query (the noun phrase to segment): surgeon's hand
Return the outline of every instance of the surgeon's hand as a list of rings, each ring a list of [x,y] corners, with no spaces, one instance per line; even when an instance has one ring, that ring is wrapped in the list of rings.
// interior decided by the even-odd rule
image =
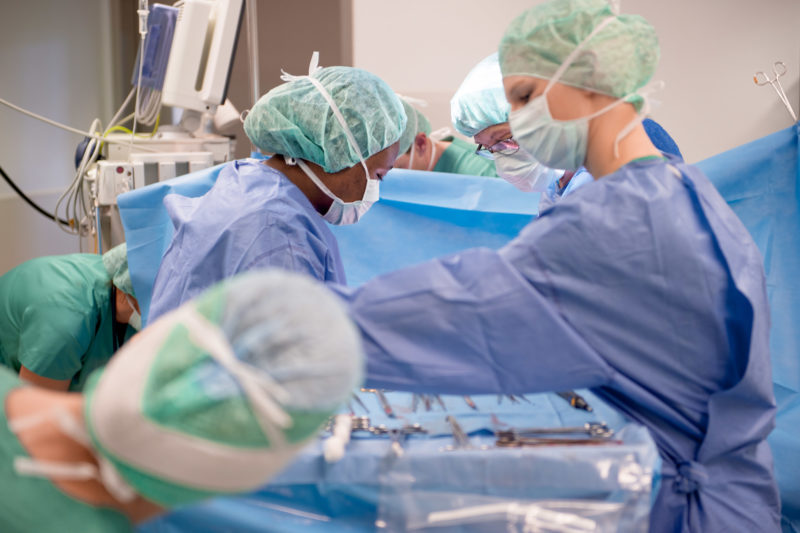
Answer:
[[[569,183],[572,178],[575,174],[575,170],[566,170],[563,175],[558,181],[558,186],[559,190],[563,190]]]

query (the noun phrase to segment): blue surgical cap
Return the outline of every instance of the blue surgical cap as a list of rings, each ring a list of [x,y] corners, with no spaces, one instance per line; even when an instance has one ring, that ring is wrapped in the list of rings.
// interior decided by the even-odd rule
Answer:
[[[417,109],[401,96],[401,101],[408,118],[407,124],[400,139],[399,154],[404,154],[410,149],[417,134],[421,132],[427,135],[431,134],[431,126],[429,120]]]
[[[505,96],[497,53],[493,53],[477,64],[468,74],[451,100],[451,118],[453,125],[457,131],[466,136],[470,137],[491,126],[507,122],[510,108]]]

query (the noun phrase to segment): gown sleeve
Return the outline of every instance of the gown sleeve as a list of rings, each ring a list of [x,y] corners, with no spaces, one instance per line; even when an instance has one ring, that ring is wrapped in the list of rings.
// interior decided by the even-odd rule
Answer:
[[[528,393],[600,386],[610,381],[614,371],[559,314],[550,301],[522,277],[516,269],[497,252],[487,249],[473,249],[377,277],[355,290],[337,286],[333,288],[347,302],[351,316],[361,331],[367,356],[367,382],[369,386],[397,390],[459,394],[501,393]]]
[[[66,307],[55,307],[49,304],[35,303],[28,306],[23,313],[18,356],[20,364],[37,374],[50,379],[61,380],[73,378],[82,368],[84,356],[87,352],[95,334],[96,320],[94,310],[77,310]]]

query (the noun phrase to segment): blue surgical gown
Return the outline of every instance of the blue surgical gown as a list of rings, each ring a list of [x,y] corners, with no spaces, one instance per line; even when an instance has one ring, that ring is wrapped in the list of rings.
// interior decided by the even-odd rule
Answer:
[[[486,393],[521,393],[589,388],[632,419],[648,427],[662,455],[662,482],[651,515],[652,532],[779,531],[780,506],[769,446],[765,440],[774,425],[775,408],[768,350],[769,315],[762,259],[747,230],[700,171],[675,158],[632,162],[610,175],[586,185],[531,222],[514,240],[500,250],[474,249],[377,277],[356,289],[338,288],[363,336],[368,359],[368,387],[461,394]]]
[[[551,182],[545,191],[541,194],[538,209],[539,213],[550,207],[563,198],[571,194],[584,185],[593,181],[592,175],[583,167],[581,166],[565,187],[560,187],[558,180]],[[682,155],[675,141],[661,125],[650,118],[643,119],[642,125],[650,140],[656,148],[665,154],[669,154],[677,156],[682,159]]]
[[[283,174],[254,159],[233,161],[222,169],[213,187],[200,198],[188,198],[175,194],[169,195],[163,200],[175,227],[174,236],[162,259],[154,284],[148,322],[177,307],[215,283],[238,273],[258,268],[275,267],[303,273],[319,280],[345,283],[345,276],[336,240],[327,224],[300,190]]]

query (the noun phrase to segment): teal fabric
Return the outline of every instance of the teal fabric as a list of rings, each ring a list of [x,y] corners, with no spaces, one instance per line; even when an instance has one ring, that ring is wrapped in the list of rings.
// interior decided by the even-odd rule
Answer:
[[[660,49],[654,28],[642,16],[625,14],[615,15],[611,4],[606,0],[552,0],[532,7],[515,18],[507,28],[499,45],[499,60],[503,77],[523,75],[550,80],[576,47],[583,43],[582,52],[575,57],[558,81],[564,84],[626,99],[638,107],[642,97],[631,94],[646,85],[655,72],[660,56]],[[586,42],[596,27],[609,17],[615,18]]]
[[[28,455],[16,436],[8,428],[5,408],[0,413],[0,530],[4,533],[79,533],[132,532],[133,528],[125,516],[111,509],[94,507],[67,496],[47,479],[17,475],[13,467],[13,461],[15,457]],[[0,395],[4,402],[11,390],[23,384],[10,370],[0,367]]]
[[[104,264],[115,286],[120,290],[131,296],[135,296],[129,271],[127,257],[127,246],[125,242],[108,251],[102,256]]]
[[[407,116],[407,122],[399,140],[399,149],[398,154],[402,155],[410,150],[414,139],[418,133],[422,132],[428,135],[431,133],[432,129],[429,121],[425,115],[400,96],[400,99]]]
[[[474,176],[494,177],[498,177],[494,162],[495,161],[483,158],[475,153],[476,145],[454,137],[448,137],[442,140],[451,142],[450,146],[443,152],[433,171]]]
[[[95,369],[106,363],[114,351],[112,324],[111,279],[99,254],[70,254],[38,258],[25,262],[0,277],[0,363],[17,372],[24,366],[38,375],[55,380],[71,379],[70,390],[81,390],[88,375]],[[126,338],[135,333],[131,328],[127,328]]]
[[[281,84],[262,96],[250,111],[244,122],[244,130],[251,142],[265,153],[284,155],[316,163],[330,174],[360,163],[360,157],[348,140],[345,130],[335,116],[331,106],[316,86],[306,77]],[[389,147],[399,140],[408,120],[400,100],[385,82],[369,72],[351,67],[335,66],[318,70],[313,75],[329,94],[341,113],[362,155],[366,159]]]

